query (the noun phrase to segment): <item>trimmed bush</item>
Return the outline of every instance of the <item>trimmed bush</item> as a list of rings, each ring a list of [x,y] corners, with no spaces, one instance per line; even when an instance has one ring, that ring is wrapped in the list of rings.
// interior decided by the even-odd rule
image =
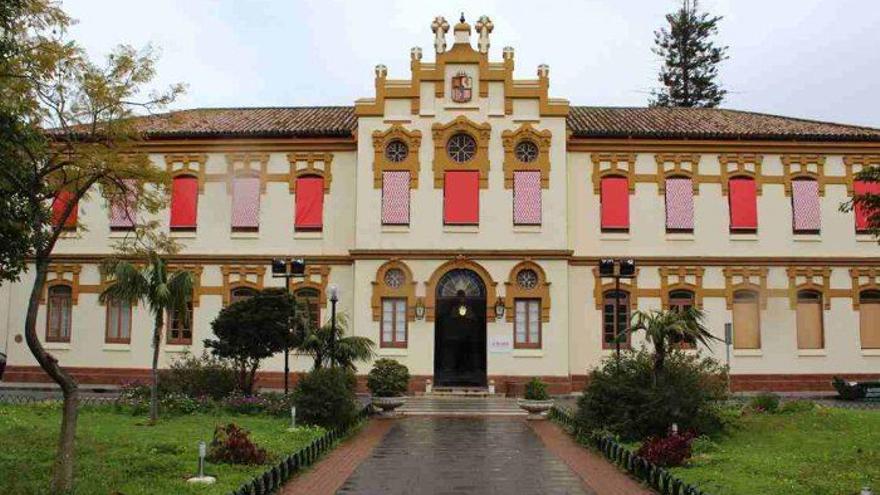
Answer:
[[[549,395],[547,391],[547,385],[537,378],[533,378],[525,385],[524,398],[527,400],[544,401],[549,399]]]
[[[749,402],[748,406],[751,411],[761,413],[759,412],[776,413],[779,407],[780,399],[777,394],[767,392],[763,392],[751,398]]]
[[[815,403],[809,400],[791,400],[783,403],[779,409],[779,412],[785,414],[804,412],[810,411],[815,408]]]
[[[674,433],[663,437],[651,437],[644,442],[638,451],[637,455],[654,464],[661,467],[673,467],[682,465],[685,461],[691,457],[692,451],[692,443],[695,437],[692,432],[685,432],[681,434]]]
[[[693,431],[698,434],[711,434],[723,429],[725,421],[716,403],[727,398],[727,369],[713,359],[673,349],[667,357],[663,371],[655,380],[653,355],[645,350],[621,353],[619,361],[613,357],[608,358],[593,372],[583,395],[579,400],[576,420],[578,428],[588,432],[605,430],[627,441],[641,440],[653,436],[664,436],[672,424],[677,424],[682,431]]]
[[[380,397],[395,397],[405,395],[408,389],[408,385],[410,378],[410,374],[408,368],[404,365],[392,359],[383,358],[376,361],[373,366],[367,377],[367,385],[373,396]]]
[[[341,368],[319,368],[303,376],[297,384],[293,392],[293,402],[296,407],[297,422],[319,426],[329,429],[342,429],[354,422],[357,416],[356,398],[354,393],[355,377],[353,373]]]
[[[230,424],[215,427],[214,435],[206,456],[207,462],[233,464],[264,464],[268,458],[266,450],[258,446],[250,440],[250,433],[231,422]]]
[[[160,370],[159,385],[161,394],[176,394],[185,395],[193,398],[208,396],[215,400],[219,400],[231,394],[236,388],[236,382],[235,371],[231,366],[228,361],[216,358],[204,352],[201,356],[187,354],[172,362],[169,368],[165,370]]]

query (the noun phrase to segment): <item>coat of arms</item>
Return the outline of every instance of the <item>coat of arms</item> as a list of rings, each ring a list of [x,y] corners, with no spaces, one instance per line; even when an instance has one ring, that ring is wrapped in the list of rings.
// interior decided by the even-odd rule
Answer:
[[[468,75],[464,73],[459,73],[451,78],[451,84],[452,92],[451,96],[452,100],[457,103],[466,103],[472,100],[472,78]]]

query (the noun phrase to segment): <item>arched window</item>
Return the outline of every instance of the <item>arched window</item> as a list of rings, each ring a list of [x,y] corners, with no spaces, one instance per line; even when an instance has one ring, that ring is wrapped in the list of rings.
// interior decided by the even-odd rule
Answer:
[[[797,341],[799,349],[824,349],[823,313],[822,304],[823,300],[821,292],[810,290],[802,290],[797,292]]]
[[[129,301],[116,299],[112,299],[106,303],[106,324],[105,341],[108,343],[121,343],[126,344],[130,343],[132,316],[132,307]]]
[[[234,288],[230,291],[230,304],[249,299],[257,295],[258,291],[254,288],[248,287],[243,286]]]
[[[627,291],[621,290],[618,292],[612,290],[606,291],[603,295],[603,312],[602,317],[603,339],[602,344],[604,349],[612,349],[616,347],[616,340],[618,335],[620,335],[629,328],[630,304],[630,297]],[[627,331],[625,340],[620,341],[621,348],[630,346],[630,335]],[[615,312],[617,317],[617,325],[615,329]]]
[[[860,324],[860,335],[861,347],[864,349],[876,349],[880,348],[880,291],[876,290],[865,290],[860,293],[859,300]]]
[[[296,303],[296,308],[297,312],[304,310],[306,311],[305,319],[297,316],[297,320],[301,324],[305,323],[308,328],[315,328],[320,327],[321,323],[320,316],[320,293],[317,289],[309,287],[305,287],[299,289],[294,292],[294,299]],[[299,330],[304,331],[305,327]]]
[[[761,345],[759,297],[756,292],[748,290],[737,290],[733,296],[733,345],[734,349],[760,349]]]
[[[48,289],[47,318],[46,342],[70,342],[71,332],[72,290],[70,286],[64,285],[54,285]]]
[[[689,290],[674,290],[669,293],[668,305],[670,309],[676,311],[680,311],[692,308],[694,307],[695,296],[693,292]],[[687,339],[682,342],[675,342],[686,348],[693,348],[696,346],[696,342],[692,339]]]
[[[192,344],[193,329],[193,304],[190,300],[187,304],[185,313],[183,314],[179,311],[169,311],[168,316],[168,328],[167,343],[174,345],[188,345]]]

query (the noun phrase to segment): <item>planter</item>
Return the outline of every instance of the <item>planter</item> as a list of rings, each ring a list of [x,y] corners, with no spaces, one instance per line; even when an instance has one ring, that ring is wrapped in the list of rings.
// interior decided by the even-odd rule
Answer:
[[[518,406],[528,412],[529,414],[527,419],[532,420],[541,420],[546,418],[546,412],[552,408],[554,404],[554,400],[530,400],[522,399],[517,401]]]
[[[372,397],[372,405],[381,410],[380,417],[395,417],[400,414],[395,412],[395,410],[406,402],[406,397],[402,396],[398,396],[394,397]]]

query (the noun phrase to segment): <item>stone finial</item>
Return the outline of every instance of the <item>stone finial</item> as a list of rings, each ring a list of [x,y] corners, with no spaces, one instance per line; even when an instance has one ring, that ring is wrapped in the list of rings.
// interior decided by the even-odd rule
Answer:
[[[445,36],[450,27],[449,23],[441,16],[436,16],[431,25],[432,32],[435,34],[434,44],[436,53],[439,54],[444,53],[446,49],[446,41]]]
[[[484,15],[480,17],[475,25],[476,30],[479,34],[478,43],[478,48],[481,53],[487,53],[490,47],[489,34],[494,30],[494,25],[488,16]]]
[[[415,47],[411,48],[411,60],[416,61],[420,61],[422,58],[422,51],[421,47]]]
[[[537,75],[541,78],[547,78],[549,75],[549,65],[545,64],[540,64],[538,67],[537,71]]]
[[[507,46],[503,48],[503,58],[505,61],[510,60],[512,61],[514,57],[514,48],[510,46]]]
[[[377,78],[381,78],[383,79],[387,77],[387,67],[383,64],[379,64],[375,66],[375,73]]]

